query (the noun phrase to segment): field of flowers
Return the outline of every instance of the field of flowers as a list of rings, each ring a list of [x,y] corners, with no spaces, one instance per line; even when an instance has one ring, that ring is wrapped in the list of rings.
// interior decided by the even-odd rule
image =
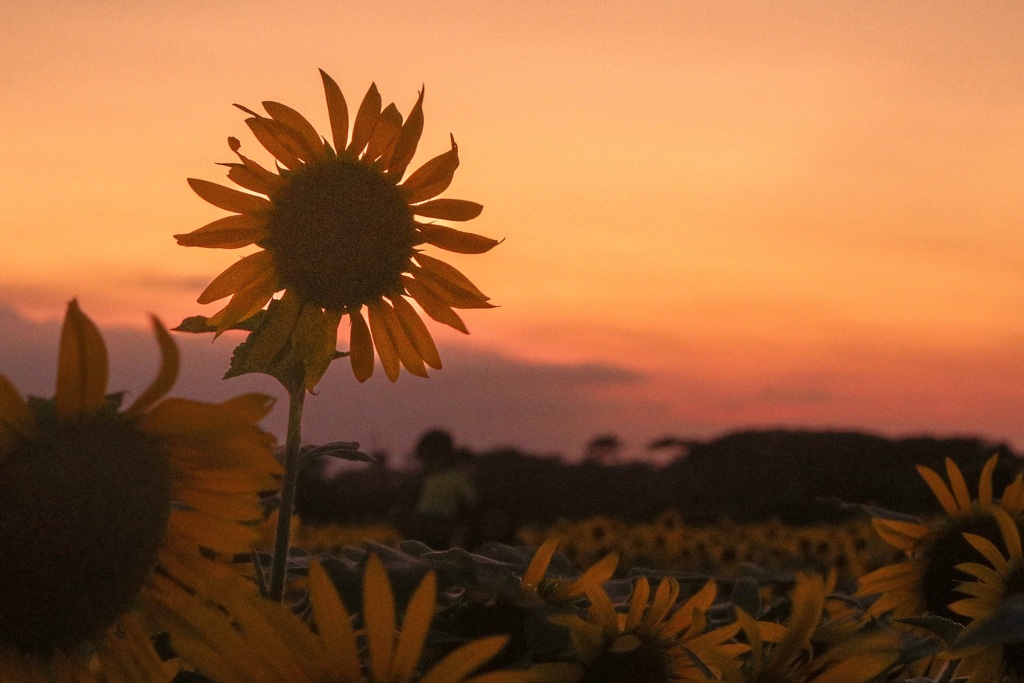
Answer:
[[[435,549],[378,523],[355,527],[306,527],[293,516],[298,475],[313,457],[366,461],[356,443],[340,442],[302,448],[302,407],[332,362],[343,358],[358,382],[370,377],[378,360],[392,382],[404,371],[423,376],[442,363],[421,315],[465,332],[458,309],[493,307],[487,297],[456,269],[423,251],[483,254],[498,242],[436,222],[467,222],[483,208],[472,201],[442,198],[459,164],[457,144],[406,175],[423,129],[423,92],[406,118],[371,86],[352,118],[338,84],[321,71],[331,129],[328,139],[286,104],[263,102],[266,116],[242,106],[250,132],[275,160],[270,169],[242,154],[238,138],[227,139],[238,160],[224,165],[237,189],[195,178],[188,181],[201,198],[231,214],[176,238],[183,246],[230,249],[258,247],[212,279],[199,302],[229,301],[212,317],[188,318],[176,330],[218,335],[231,328],[249,333],[234,353],[227,377],[256,372],[277,378],[289,400],[287,437],[280,460],[274,438],[260,427],[274,400],[262,394],[245,394],[217,403],[170,396],[181,365],[177,345],[160,320],[152,319],[161,361],[151,386],[134,398],[108,386],[108,354],[100,330],[72,299],[61,332],[53,398],[26,396],[0,374],[0,681],[19,683],[527,683],[659,683],[713,680],[737,683],[999,682],[1024,680],[1024,477],[1019,473],[999,495],[993,489],[994,455],[970,484],[951,458],[942,472],[917,468],[944,513],[928,520],[864,506],[860,521],[797,528],[778,523],[693,525],[671,511],[640,525],[605,517],[519,529],[517,542]],[[348,350],[337,351],[339,327],[347,317]],[[271,516],[262,502],[269,493],[279,502]]]

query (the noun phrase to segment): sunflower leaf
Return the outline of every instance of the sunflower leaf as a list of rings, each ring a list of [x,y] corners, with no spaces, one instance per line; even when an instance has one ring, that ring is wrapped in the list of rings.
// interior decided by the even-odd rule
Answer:
[[[983,645],[990,645],[1012,643],[1018,643],[1024,641],[1024,595],[1014,595],[1007,598],[995,609],[991,615],[972,623],[971,627],[963,630],[955,641],[956,648]]]
[[[218,326],[209,324],[209,318],[203,316],[197,315],[187,317],[176,327],[172,328],[173,331],[193,333],[199,333],[216,332]],[[228,330],[239,330],[252,332],[257,328],[262,321],[266,313],[265,311],[260,311],[254,315],[231,326]]]
[[[908,617],[899,619],[896,621],[924,629],[935,635],[943,641],[950,648],[960,635],[963,629],[962,625],[954,621],[943,617],[931,615],[932,616]]]

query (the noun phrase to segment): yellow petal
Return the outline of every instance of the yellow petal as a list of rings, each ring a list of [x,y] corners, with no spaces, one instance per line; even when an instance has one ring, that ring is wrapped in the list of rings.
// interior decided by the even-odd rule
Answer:
[[[498,654],[509,640],[507,636],[493,636],[473,641],[460,647],[446,656],[420,679],[418,683],[461,683],[468,675]]]
[[[900,550],[908,552],[914,549],[920,540],[927,533],[928,528],[919,524],[894,520],[876,518],[872,520],[872,525],[878,535],[887,543]]]
[[[264,239],[268,236],[265,218],[249,214],[233,214],[210,223],[190,233],[175,235],[178,244],[183,246],[233,249],[247,246]]]
[[[946,513],[952,516],[959,516],[961,509],[956,499],[953,494],[935,471],[929,468],[919,465],[915,467],[919,474],[925,481]]]
[[[419,224],[418,229],[424,241],[428,243],[450,252],[468,254],[479,254],[487,252],[499,243],[499,241],[478,234],[462,231],[451,227],[433,224]]]
[[[388,379],[394,383],[399,376],[400,362],[397,351],[393,343],[385,320],[379,307],[372,303],[367,306],[368,310],[370,329],[372,333],[373,341]]]
[[[641,576],[634,586],[626,621],[624,626],[624,630],[630,630],[634,629],[639,625],[646,610],[650,595],[650,584],[646,577]]]
[[[403,619],[402,628],[391,669],[392,681],[410,681],[420,657],[435,609],[436,591],[436,576],[431,572],[426,575],[416,590],[408,605]]]
[[[247,287],[236,292],[222,312],[222,316],[217,326],[216,337],[237,323],[254,315],[265,307],[272,299],[279,286],[275,273],[269,271],[261,274],[260,279],[252,283]]]
[[[968,533],[963,533],[965,540],[988,560],[996,571],[1001,574],[1005,574],[1008,563],[998,548],[989,540],[979,535]]]
[[[947,457],[945,463],[946,468],[952,491],[962,510],[966,511],[970,509],[971,505],[971,497],[965,480],[960,470],[952,459]]]
[[[381,98],[374,82],[369,88],[357,112],[353,127],[351,141],[347,149],[349,153],[358,156],[366,146],[377,123],[381,109]]]
[[[416,204],[432,198],[446,190],[452,181],[455,171],[459,165],[458,148],[452,135],[450,150],[428,161],[408,177],[400,186],[406,194],[406,198],[409,204]]]
[[[372,677],[375,682],[388,680],[387,676],[392,659],[395,627],[395,608],[393,594],[384,566],[376,555],[371,554],[365,567],[364,580],[364,617]]]
[[[286,105],[272,101],[264,101],[263,106],[274,120],[287,127],[299,138],[304,146],[314,153],[314,158],[321,159],[325,158],[323,146],[320,136],[315,129],[304,116],[294,109]]]
[[[268,196],[276,194],[285,184],[284,180],[278,176],[267,171],[253,162],[245,159],[248,163],[238,163],[222,164],[229,168],[227,177],[242,188]]]
[[[361,310],[350,311],[349,316],[351,324],[349,353],[354,375],[359,382],[365,382],[374,372],[374,348],[369,329],[362,315]]]
[[[402,123],[402,116],[393,103],[387,106],[380,114],[363,156],[364,161],[372,162],[381,159],[380,163],[385,166],[395,143],[401,131]]]
[[[161,356],[161,365],[157,376],[147,389],[139,396],[125,412],[130,415],[138,415],[144,413],[154,404],[168,393],[176,381],[180,367],[180,356],[178,348],[166,329],[154,315],[151,320],[158,343]]]
[[[485,295],[463,274],[449,264],[424,254],[418,252],[415,256],[416,260],[424,270],[460,291],[476,299],[486,302],[489,298]]]
[[[7,377],[0,375],[0,427],[6,429],[23,436],[31,435],[35,429],[34,421],[25,401],[16,388]]]
[[[263,146],[272,155],[285,167],[293,171],[301,169],[304,165],[302,157],[307,155],[311,156],[311,152],[307,152],[291,133],[272,120],[262,117],[254,116],[244,120],[256,138]]]
[[[80,309],[76,300],[72,300],[68,305],[63,325],[61,337],[56,388],[55,405],[58,418],[71,419],[95,414],[104,406],[108,376],[108,357],[104,342],[97,327]]]
[[[591,591],[600,586],[613,576],[619,560],[619,555],[615,553],[610,553],[587,569],[582,575],[572,582],[569,591],[570,596],[583,594]]]
[[[522,578],[522,585],[528,587],[536,588],[544,577],[551,560],[558,547],[559,543],[557,538],[549,538],[537,549],[526,570]]]
[[[318,562],[310,563],[309,575],[310,589],[315,623],[325,650],[331,658],[332,668],[343,681],[362,681],[361,664],[356,644],[355,633],[351,623],[351,618],[338,596],[335,588],[326,572]]]
[[[978,500],[980,505],[985,506],[990,505],[993,501],[993,493],[992,476],[998,460],[998,455],[992,455],[986,462],[982,470],[979,482],[979,495]]]
[[[329,75],[321,69],[320,73],[322,78],[328,110],[333,142],[335,151],[340,154],[346,149],[348,134],[348,115],[347,104],[339,87]]]
[[[473,219],[480,215],[483,209],[481,204],[465,200],[441,198],[428,201],[410,207],[413,214],[430,218],[454,221],[465,221]]]
[[[390,337],[402,364],[410,373],[422,377],[428,377],[423,361],[413,341],[409,339],[402,324],[390,303],[383,300],[374,303],[379,303]]]
[[[226,210],[241,214],[247,214],[266,215],[272,208],[272,204],[267,198],[257,195],[247,193],[201,179],[189,178],[188,183],[201,198],[213,205]]]
[[[430,317],[436,321],[450,326],[468,335],[468,330],[462,320],[452,309],[449,305],[432,293],[420,282],[408,276],[402,276],[402,282],[409,293]]]
[[[429,366],[436,369],[442,369],[441,359],[432,338],[426,326],[411,304],[402,297],[396,295],[391,300],[394,306],[395,312],[408,338],[412,343],[420,357]]]
[[[421,88],[418,98],[405,123],[391,153],[387,171],[389,176],[396,182],[402,178],[415,153],[424,125],[424,118],[422,108],[425,88]]]
[[[244,257],[232,264],[214,279],[201,294],[197,301],[201,304],[210,303],[231,295],[248,287],[265,276],[268,270],[273,271],[274,265],[272,253],[264,249]]]
[[[494,304],[489,303],[486,297],[482,298],[457,287],[430,271],[411,264],[409,270],[412,276],[419,282],[436,298],[452,308],[467,309],[480,309],[495,308]]]

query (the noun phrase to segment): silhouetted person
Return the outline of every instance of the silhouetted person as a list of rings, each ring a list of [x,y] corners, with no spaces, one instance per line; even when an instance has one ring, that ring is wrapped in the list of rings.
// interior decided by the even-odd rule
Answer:
[[[472,454],[464,450],[456,450],[450,434],[442,430],[434,430],[423,435],[417,445],[415,455],[422,465],[422,483],[416,506],[413,535],[431,547],[436,549],[449,548],[462,542],[468,533],[478,497],[471,469]]]

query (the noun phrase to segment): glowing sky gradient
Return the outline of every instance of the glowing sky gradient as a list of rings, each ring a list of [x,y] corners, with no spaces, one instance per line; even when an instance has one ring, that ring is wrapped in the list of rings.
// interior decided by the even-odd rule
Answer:
[[[150,310],[169,322],[217,309],[193,303],[204,285],[243,252],[181,248],[170,238],[223,215],[190,192],[185,177],[222,180],[229,134],[241,138],[244,152],[268,162],[231,103],[287,102],[327,131],[318,67],[333,75],[354,107],[372,80],[405,113],[424,83],[426,128],[413,167],[446,149],[449,131],[459,143],[462,165],[447,196],[481,201],[486,211],[467,228],[507,240],[487,256],[449,258],[502,307],[466,314],[470,338],[432,326],[441,350],[462,346],[535,365],[601,364],[643,378],[595,388],[634,408],[615,426],[605,410],[549,439],[557,447],[607,429],[640,439],[666,432],[701,435],[753,425],[854,427],[891,433],[973,433],[1024,445],[1024,228],[1024,4],[1007,2],[628,2],[168,3],[77,1],[13,4],[0,23],[3,220],[5,247],[0,255],[0,301],[34,320],[57,319],[72,295],[104,326],[143,325]],[[404,375],[394,391],[424,396],[423,381]],[[545,441],[524,422],[522,429],[537,446]]]

